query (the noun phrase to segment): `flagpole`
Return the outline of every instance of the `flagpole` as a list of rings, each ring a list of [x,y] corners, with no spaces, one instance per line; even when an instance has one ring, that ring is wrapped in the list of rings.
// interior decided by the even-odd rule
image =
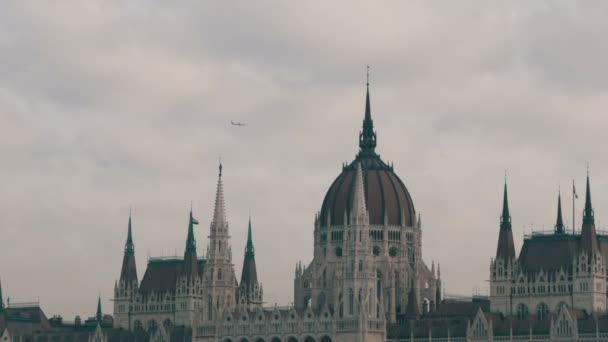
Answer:
[[[573,224],[572,222],[573,235],[575,235],[575,191],[574,178],[572,184],[573,184],[572,201],[572,212]]]

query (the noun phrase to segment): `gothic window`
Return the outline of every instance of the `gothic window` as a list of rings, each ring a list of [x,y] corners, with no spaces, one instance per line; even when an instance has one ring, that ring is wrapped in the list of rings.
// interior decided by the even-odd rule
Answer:
[[[326,269],[324,269],[322,273],[322,287],[325,288],[327,286],[326,281]]]
[[[352,288],[350,288],[349,291],[349,315],[353,315],[354,313],[354,293]]]
[[[153,332],[157,330],[158,326],[155,320],[150,320],[148,323],[148,330],[149,332]]]
[[[222,280],[222,272],[220,268],[218,271],[218,280]]]
[[[525,304],[521,303],[517,306],[517,316],[519,320],[524,320],[527,318],[528,314],[528,308]]]
[[[540,303],[537,307],[537,314],[538,320],[542,320],[546,318],[549,312],[548,307],[545,303]]]
[[[379,256],[381,251],[379,246],[373,246],[373,247],[372,251],[374,256]]]
[[[335,253],[337,257],[342,257],[342,248],[340,247],[336,247],[335,249]]]
[[[359,272],[363,272],[363,261],[361,260],[359,260]]]
[[[207,308],[208,320],[210,321],[212,320],[213,312],[213,305],[212,296],[210,295],[208,295]]]
[[[165,319],[163,323],[163,327],[164,326],[166,330],[171,328],[172,326],[173,325],[171,320],[169,319]]]
[[[141,322],[142,321],[136,320],[134,323],[134,329],[135,331],[139,331],[143,330],[143,326]]]

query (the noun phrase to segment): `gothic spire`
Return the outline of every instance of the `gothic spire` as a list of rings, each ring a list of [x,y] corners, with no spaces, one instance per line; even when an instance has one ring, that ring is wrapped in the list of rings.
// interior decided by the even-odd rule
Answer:
[[[101,299],[99,295],[98,300],[96,315],[96,318],[97,322],[101,322],[103,317],[102,315],[101,304]]]
[[[257,270],[255,261],[254,250],[252,239],[252,230],[251,219],[250,217],[248,227],[248,236],[243,264],[240,286],[246,285],[248,288],[257,284],[258,283],[257,274]]]
[[[557,234],[561,234],[565,233],[565,227],[563,223],[562,213],[561,202],[561,193],[558,193],[558,203],[557,218],[555,228],[555,233]]]
[[[366,98],[365,113],[362,130],[359,136],[359,144],[361,153],[366,154],[374,154],[376,145],[376,134],[374,130],[373,121],[371,117],[371,110],[369,90],[369,66],[367,66]]]
[[[582,250],[586,252],[589,257],[594,255],[599,252],[599,248],[595,226],[594,221],[594,214],[591,202],[590,184],[590,180],[589,173],[587,173],[586,196],[585,208],[583,215],[583,222],[581,232],[581,244]]]
[[[511,220],[508,203],[508,199],[507,184],[505,179],[503,198],[503,206],[501,218],[501,230],[503,229],[507,229],[511,230]]]
[[[505,179],[504,191],[503,198],[503,206],[500,224],[499,238],[498,243],[496,255],[496,259],[501,258],[505,260],[515,260],[515,252],[512,231],[510,214],[508,205],[507,184]]]
[[[185,251],[184,256],[184,271],[185,275],[193,277],[198,274],[198,261],[196,249],[196,242],[194,236],[193,227],[199,223],[193,216],[191,208],[189,218],[188,234],[187,238]]]
[[[131,213],[129,214],[128,227],[127,240],[126,240],[122,266],[121,270],[120,281],[123,282],[127,286],[131,286],[132,284],[137,282],[137,274],[135,256],[134,246],[132,234],[132,222]]]
[[[585,206],[583,216],[583,223],[594,224],[594,212],[592,206],[591,200],[590,185],[589,172],[587,172],[586,193]]]
[[[252,239],[252,234],[251,217],[249,217],[248,228],[248,234],[246,246],[245,250],[245,254],[249,254],[253,256],[254,254],[254,249]]]
[[[132,229],[131,216],[131,212],[129,213],[128,228],[128,233],[127,240],[125,246],[125,255],[134,255],[134,246],[132,236]]]
[[[218,179],[214,211],[213,220],[213,224],[220,224],[226,222],[226,218],[223,187],[222,176],[222,165],[220,162],[219,167],[219,175]]]
[[[357,162],[355,178],[352,201],[350,216],[350,222],[355,224],[364,223],[367,217],[367,213],[365,196],[363,179],[362,175],[362,171],[361,162]]]
[[[195,252],[196,248],[196,242],[194,237],[193,226],[199,222],[195,219],[193,217],[192,208],[190,211],[189,222],[187,239],[186,244],[186,251],[194,250]]]

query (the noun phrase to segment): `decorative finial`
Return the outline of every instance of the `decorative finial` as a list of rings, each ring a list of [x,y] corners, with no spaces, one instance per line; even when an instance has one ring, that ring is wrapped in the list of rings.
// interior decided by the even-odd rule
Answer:
[[[220,156],[219,163],[219,175],[220,179],[222,175],[222,170],[223,166],[222,165],[221,158]]]
[[[368,64],[366,67],[367,70],[366,75],[366,84],[369,88],[369,75],[370,67]]]

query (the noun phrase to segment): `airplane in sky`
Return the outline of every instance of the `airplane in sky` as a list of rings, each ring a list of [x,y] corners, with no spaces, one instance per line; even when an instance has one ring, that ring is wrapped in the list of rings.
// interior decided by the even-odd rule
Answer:
[[[243,126],[247,125],[245,123],[237,122],[236,123],[232,121],[231,120],[231,125],[236,126],[240,126],[238,127]]]

